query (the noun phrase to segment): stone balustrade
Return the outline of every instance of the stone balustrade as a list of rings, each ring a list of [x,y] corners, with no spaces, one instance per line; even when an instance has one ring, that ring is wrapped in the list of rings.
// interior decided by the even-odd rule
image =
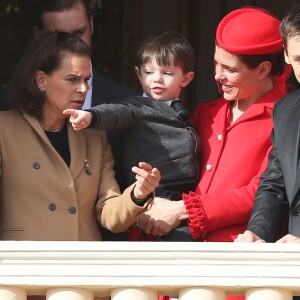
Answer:
[[[109,297],[113,300],[157,300],[157,295],[171,295],[182,300],[224,300],[227,295],[245,295],[247,300],[291,300],[294,295],[300,295],[300,244],[271,244],[207,243],[174,243],[152,242],[43,242],[21,241],[2,241],[0,245],[0,300],[24,300],[31,295],[46,295],[47,300],[91,300],[95,297]]]

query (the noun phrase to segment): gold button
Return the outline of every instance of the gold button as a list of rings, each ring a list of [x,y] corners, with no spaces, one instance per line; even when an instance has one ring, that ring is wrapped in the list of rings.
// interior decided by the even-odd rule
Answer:
[[[220,142],[222,139],[222,135],[220,133],[217,137],[217,138]]]
[[[212,170],[212,166],[208,164],[207,166],[206,164],[206,169],[207,171],[211,171]]]

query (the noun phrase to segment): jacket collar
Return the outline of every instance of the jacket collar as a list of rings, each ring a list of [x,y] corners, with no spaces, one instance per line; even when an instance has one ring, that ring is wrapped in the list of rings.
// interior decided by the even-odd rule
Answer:
[[[276,101],[285,96],[284,90],[280,87],[276,86],[271,90],[264,95],[257,101],[237,120],[228,128],[234,127],[239,124],[245,121],[256,117],[263,114],[266,108],[272,109]],[[228,109],[229,109],[230,101],[228,101],[223,98],[220,98],[214,102],[210,109],[210,114],[211,118],[215,121],[215,125],[220,129],[224,128],[224,126]]]
[[[61,157],[57,152],[50,142],[40,124],[36,118],[23,112],[24,117],[36,133],[41,139],[49,148],[57,158],[63,165],[63,167],[68,168],[72,174],[74,181],[84,166],[85,166],[86,156],[86,137],[85,130],[79,131],[75,131],[69,121],[67,123],[68,139],[70,151],[71,162],[69,168]]]

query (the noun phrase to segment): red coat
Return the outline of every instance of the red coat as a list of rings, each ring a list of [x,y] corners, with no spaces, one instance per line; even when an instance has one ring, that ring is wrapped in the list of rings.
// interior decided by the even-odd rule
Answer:
[[[271,147],[271,133],[273,125],[271,118],[271,113],[274,103],[285,95],[285,91],[277,87],[266,94],[249,108],[243,115],[230,126],[226,126],[226,118],[229,108],[230,102],[222,98],[212,102],[199,105],[196,109],[194,116],[195,125],[200,137],[201,144],[200,151],[200,159],[201,179],[195,191],[183,196],[190,220],[190,231],[194,238],[202,238],[206,241],[222,242],[233,241],[238,234],[245,231],[253,205],[254,198],[258,185],[260,176],[266,167],[268,154]]]

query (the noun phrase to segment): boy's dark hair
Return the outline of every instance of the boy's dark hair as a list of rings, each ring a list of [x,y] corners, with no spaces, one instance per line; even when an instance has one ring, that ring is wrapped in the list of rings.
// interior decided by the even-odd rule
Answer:
[[[41,110],[45,100],[45,95],[38,87],[35,80],[35,75],[37,71],[42,71],[47,74],[50,74],[61,66],[62,61],[66,54],[71,54],[84,57],[90,57],[90,51],[88,46],[78,37],[72,34],[63,32],[40,31],[35,36],[21,60],[17,66],[14,77],[10,84],[8,92],[9,98],[13,105],[17,108],[25,112],[38,118],[41,116]]]
[[[162,65],[167,66],[172,65],[182,68],[183,73],[187,73],[193,70],[195,63],[195,54],[193,49],[191,45],[186,38],[181,37],[178,33],[171,31],[164,31],[150,37],[143,42],[139,48],[137,55],[137,61],[136,65],[139,69],[143,65],[144,65],[150,62],[154,59],[158,65]]]
[[[38,0],[37,1],[34,7],[34,14],[33,12],[34,20],[34,26],[35,26],[39,29],[44,29],[44,25],[43,23],[42,16],[44,13],[51,12],[62,12],[68,10],[72,8],[77,4],[81,4],[85,7],[88,19],[90,19],[92,15],[93,11],[93,7],[90,0]]]
[[[285,50],[287,50],[287,43],[288,39],[294,36],[300,35],[300,6],[296,6],[288,12],[284,17],[281,22],[280,27],[280,31]]]

